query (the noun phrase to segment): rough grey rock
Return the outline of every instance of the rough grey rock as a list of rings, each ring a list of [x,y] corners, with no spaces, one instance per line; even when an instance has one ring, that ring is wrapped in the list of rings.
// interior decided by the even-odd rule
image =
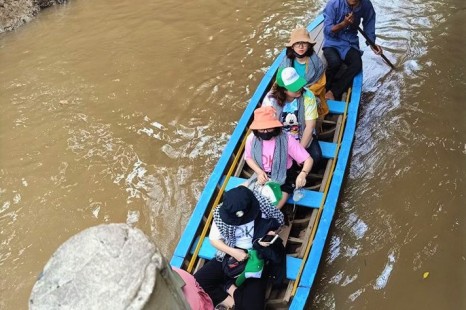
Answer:
[[[63,4],[67,0],[0,0],[0,33],[13,30],[25,23],[28,22],[34,18],[42,8],[45,8],[57,4]]]
[[[40,8],[44,8],[49,7],[56,4],[62,4],[67,1],[65,0],[36,0],[35,2],[37,3]]]
[[[46,265],[41,275],[32,290],[29,305],[29,309],[142,309],[151,296],[159,271],[166,263],[158,250],[142,231],[124,224],[109,224],[89,228],[71,238],[58,248]]]

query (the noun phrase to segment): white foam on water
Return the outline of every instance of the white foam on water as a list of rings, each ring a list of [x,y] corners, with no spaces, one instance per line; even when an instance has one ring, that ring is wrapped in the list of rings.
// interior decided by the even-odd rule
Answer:
[[[347,275],[344,280],[341,284],[341,286],[348,286],[346,285],[350,284],[355,281],[358,277],[358,275],[356,274],[352,276]]]
[[[364,236],[368,229],[368,225],[363,221],[364,220],[358,219],[352,228],[352,231],[358,240],[364,237]]]
[[[144,128],[140,129],[136,132],[139,134],[144,133],[149,136],[152,136],[154,132],[154,130],[150,128]]]
[[[330,265],[339,255],[340,257],[341,250],[340,246],[341,242],[341,238],[336,236],[332,236],[332,238],[330,242],[329,254],[327,260],[327,261]]]
[[[354,302],[361,294],[365,291],[364,288],[361,288],[354,292],[355,293],[350,294],[348,298],[352,301]]]
[[[13,198],[13,202],[16,204],[20,202],[21,200],[21,195],[18,193],[17,192]]]
[[[328,283],[333,284],[339,284],[343,278],[344,274],[343,275],[343,271],[340,271],[332,277],[328,282]]]
[[[360,246],[355,247],[345,246],[345,251],[344,256],[350,258],[351,258],[357,255],[359,251],[360,247]]]
[[[0,209],[0,214],[9,209],[9,208],[11,204],[11,202],[10,201],[6,201],[6,203],[5,201]]]
[[[384,288],[387,284],[392,271],[395,263],[395,255],[393,252],[388,255],[388,261],[384,269],[380,275],[376,280],[376,282],[374,286],[374,289],[379,290]]]
[[[354,213],[350,213],[347,220],[347,225],[351,227],[352,232],[358,240],[364,237],[364,236],[368,229],[368,225]]]
[[[158,129],[162,130],[166,130],[168,129],[164,127],[161,123],[155,121],[151,123],[152,126]]]
[[[95,208],[92,212],[95,218],[99,218],[98,217],[100,210],[100,206],[99,206]]]
[[[138,222],[139,221],[140,213],[139,211],[133,211],[129,210],[127,214],[127,218],[126,223],[131,226],[132,226]]]

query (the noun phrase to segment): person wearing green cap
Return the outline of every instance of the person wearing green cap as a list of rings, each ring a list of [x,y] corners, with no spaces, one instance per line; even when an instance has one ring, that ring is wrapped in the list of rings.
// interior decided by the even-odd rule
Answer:
[[[322,159],[322,151],[318,142],[315,128],[318,115],[315,95],[311,91],[304,87],[307,83],[305,79],[298,74],[295,68],[291,67],[287,67],[278,69],[276,80],[271,90],[264,98],[261,106],[271,106],[275,108],[279,120],[283,125],[283,130],[297,140],[308,152],[311,156],[314,162],[313,167],[315,168],[319,167]]]

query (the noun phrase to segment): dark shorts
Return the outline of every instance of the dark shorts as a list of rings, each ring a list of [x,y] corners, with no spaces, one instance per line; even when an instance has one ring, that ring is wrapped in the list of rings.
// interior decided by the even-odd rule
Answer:
[[[313,160],[313,165],[311,171],[314,172],[318,171],[321,167],[322,163],[322,151],[320,146],[316,135],[313,135],[313,139],[310,145],[306,150],[311,156]]]
[[[301,170],[301,166],[300,168],[293,160],[293,165],[287,170],[285,183],[281,186],[281,190],[289,194],[292,194],[295,188],[295,182],[297,177]]]

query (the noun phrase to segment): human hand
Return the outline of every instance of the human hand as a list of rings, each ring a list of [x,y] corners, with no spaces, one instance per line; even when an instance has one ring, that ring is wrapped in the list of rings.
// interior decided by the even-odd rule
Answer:
[[[259,244],[263,247],[267,247],[271,245],[271,243],[269,242],[258,241]],[[266,234],[269,235],[275,236],[276,234],[276,232],[274,231],[270,231]]]
[[[248,253],[240,249],[234,248],[233,248],[230,254],[233,257],[238,261],[242,261],[248,258]]]
[[[381,46],[376,44],[375,47],[376,47],[375,49],[372,45],[371,48],[376,55],[381,55],[383,51]]]
[[[353,24],[354,20],[353,12],[351,12],[346,15],[345,14],[345,18],[343,22],[345,26],[349,26],[349,25]]]
[[[305,186],[306,182],[306,174],[304,172],[300,172],[297,177],[295,182],[296,188],[300,188],[304,186]]]
[[[265,184],[269,179],[265,171],[261,170],[258,174],[257,172],[257,183],[261,185]]]

